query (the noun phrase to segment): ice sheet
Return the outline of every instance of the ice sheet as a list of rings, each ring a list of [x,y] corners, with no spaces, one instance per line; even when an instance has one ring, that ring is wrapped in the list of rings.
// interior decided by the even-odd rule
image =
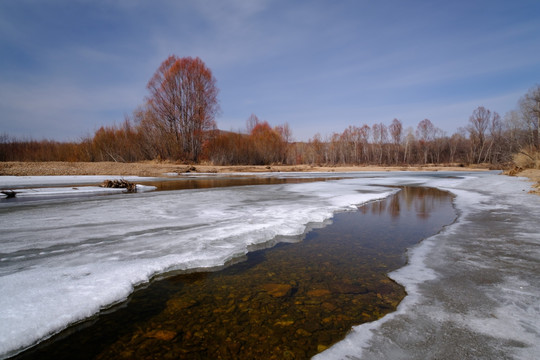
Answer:
[[[158,178],[154,178],[133,176],[107,175],[93,175],[91,176],[0,176],[0,189],[8,189],[13,188],[13,189],[25,187],[43,187],[53,185],[70,185],[75,184],[79,185],[90,184],[99,184],[106,180],[115,179],[124,179],[131,182],[150,181]]]
[[[62,187],[40,188],[28,188],[12,190],[15,194],[16,198],[38,198],[49,197],[84,196],[122,193],[127,192],[127,189],[123,188],[108,188],[96,186],[79,186],[77,187]],[[137,192],[144,192],[156,190],[156,186],[149,186],[136,184],[136,188]],[[8,196],[5,194],[1,194],[5,197]]]

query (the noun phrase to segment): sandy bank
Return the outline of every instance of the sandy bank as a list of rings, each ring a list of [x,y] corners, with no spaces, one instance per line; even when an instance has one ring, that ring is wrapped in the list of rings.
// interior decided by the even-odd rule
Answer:
[[[86,175],[161,176],[167,173],[184,173],[188,172],[209,173],[254,172],[343,172],[366,171],[456,171],[487,170],[483,168],[476,168],[453,166],[396,166],[392,167],[382,166],[338,166],[334,167],[324,166],[296,165],[248,166],[225,166],[203,165],[191,165],[162,162],[164,163],[150,162],[128,163],[102,162],[0,162],[0,175],[23,176],[66,175]]]

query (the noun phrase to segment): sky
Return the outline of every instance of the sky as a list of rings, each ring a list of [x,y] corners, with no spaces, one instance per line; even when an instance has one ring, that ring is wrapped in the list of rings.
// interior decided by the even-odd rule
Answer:
[[[305,141],[319,133],[323,138],[348,127],[382,123],[389,125],[395,117],[413,130],[425,117],[449,135],[467,124],[469,117],[479,105],[503,115],[517,107],[518,99],[540,82],[540,0],[461,0],[451,1],[429,0],[323,0],[304,1],[282,0],[151,0],[0,0],[0,133],[19,138],[76,141],[93,134],[99,127],[121,124],[148,96],[146,85],[161,63],[170,55],[200,57],[212,71],[217,82],[221,110],[215,120],[221,130],[243,131],[251,113],[273,125],[289,124],[294,140]]]

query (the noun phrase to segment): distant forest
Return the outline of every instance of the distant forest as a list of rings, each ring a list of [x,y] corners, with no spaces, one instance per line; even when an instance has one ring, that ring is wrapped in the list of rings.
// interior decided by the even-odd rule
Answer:
[[[194,163],[206,162],[216,165],[242,165],[303,164],[335,166],[340,165],[399,165],[436,164],[489,164],[497,168],[510,167],[515,155],[520,154],[534,162],[540,147],[540,84],[529,90],[520,100],[516,110],[509,112],[502,118],[499,114],[481,106],[473,110],[467,126],[449,136],[428,119],[421,120],[415,128],[404,129],[400,120],[394,119],[390,124],[352,125],[342,131],[323,138],[318,134],[306,142],[295,142],[288,124],[273,126],[252,114],[247,120],[245,132],[218,131],[214,118],[219,110],[215,80],[211,72],[199,58],[179,58],[171,55],[161,65],[148,84],[149,95],[145,103],[120,125],[101,127],[93,135],[76,142],[61,142],[49,140],[24,140],[13,138],[6,134],[0,136],[0,161],[90,161],[134,162],[148,160],[166,160]]]

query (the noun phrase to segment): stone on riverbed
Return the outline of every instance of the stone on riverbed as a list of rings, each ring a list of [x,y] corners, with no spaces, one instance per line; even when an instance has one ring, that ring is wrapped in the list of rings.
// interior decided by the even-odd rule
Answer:
[[[292,290],[292,286],[288,284],[283,284],[267,283],[269,284],[264,284],[262,287],[264,291],[265,291],[270,295],[277,298],[282,297],[288,296],[291,294]]]

